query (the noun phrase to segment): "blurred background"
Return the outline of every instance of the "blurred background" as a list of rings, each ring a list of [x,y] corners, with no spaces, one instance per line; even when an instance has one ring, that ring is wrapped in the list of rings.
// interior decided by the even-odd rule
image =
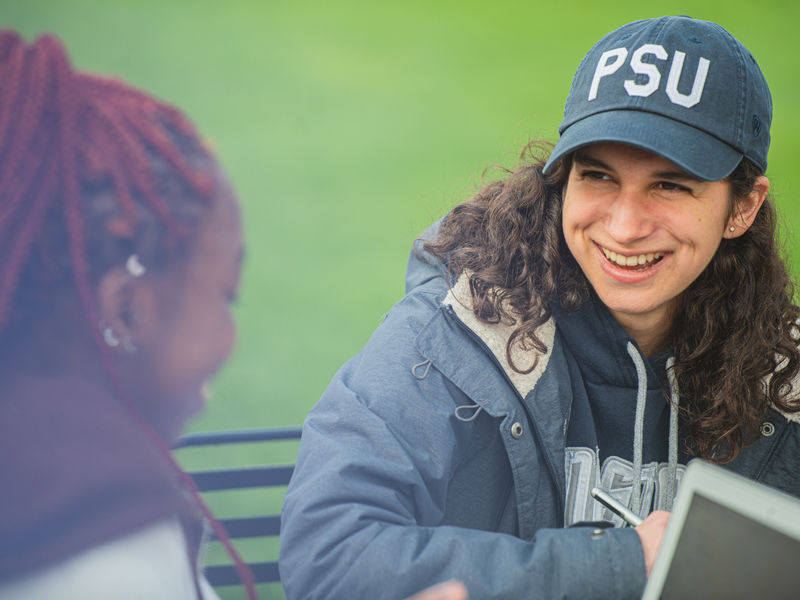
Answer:
[[[118,76],[181,108],[212,143],[240,195],[245,217],[247,257],[237,313],[240,339],[233,357],[214,382],[212,401],[205,415],[192,424],[193,431],[301,424],[338,366],[359,350],[381,318],[402,295],[404,270],[411,242],[428,225],[499,172],[485,170],[493,165],[513,166],[523,146],[532,138],[556,139],[564,101],[576,66],[589,47],[605,33],[630,20],[679,13],[719,22],[748,47],[761,66],[772,89],[775,113],[768,173],[786,225],[787,254],[800,266],[800,246],[792,232],[800,221],[800,173],[793,164],[800,154],[800,80],[796,45],[800,3],[763,0],[757,3],[727,0],[673,2],[616,0],[612,3],[562,0],[557,2],[418,0],[388,3],[347,0],[0,0],[0,26],[13,28],[30,37],[51,31],[63,38],[77,68]],[[264,597],[283,597],[278,586],[267,586]],[[296,446],[286,446],[283,460],[292,461]]]

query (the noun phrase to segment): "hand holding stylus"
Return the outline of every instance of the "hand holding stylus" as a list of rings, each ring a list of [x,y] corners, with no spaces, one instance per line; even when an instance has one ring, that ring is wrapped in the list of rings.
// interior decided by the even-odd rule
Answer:
[[[670,515],[668,511],[654,511],[639,525],[635,527],[635,529],[640,538],[642,545],[648,578],[650,574],[661,546]]]
[[[596,487],[591,490],[592,497],[627,522],[630,526],[634,526],[642,545],[645,560],[647,576],[649,576],[662,542],[670,513],[665,511],[654,511],[643,520],[629,509],[602,489]]]

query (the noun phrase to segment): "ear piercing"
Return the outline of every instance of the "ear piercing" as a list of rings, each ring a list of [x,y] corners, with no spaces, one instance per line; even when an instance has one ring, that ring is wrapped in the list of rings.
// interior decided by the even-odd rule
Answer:
[[[108,347],[113,348],[119,347],[121,345],[124,350],[130,354],[137,352],[137,348],[130,337],[130,336],[125,335],[121,340],[111,326],[107,325],[103,320],[100,320],[99,327],[102,333],[103,340]]]
[[[138,255],[134,253],[129,256],[126,262],[126,269],[129,274],[134,278],[139,277],[145,273],[146,269],[139,260]]]
[[[137,348],[129,336],[125,335],[121,340],[111,326],[106,325],[104,321],[100,320],[99,325],[103,339],[106,345],[111,348],[115,348],[121,345],[124,350],[131,354],[136,352]],[[137,254],[131,254],[126,261],[125,266],[126,270],[130,276],[136,278],[141,276],[146,272],[146,268],[140,262]]]
[[[735,231],[735,227],[734,226],[730,226],[729,229],[730,232],[734,232]]]
[[[104,341],[106,345],[113,348],[119,346],[120,341],[116,334],[110,326],[106,326],[102,319],[99,324],[101,329]]]

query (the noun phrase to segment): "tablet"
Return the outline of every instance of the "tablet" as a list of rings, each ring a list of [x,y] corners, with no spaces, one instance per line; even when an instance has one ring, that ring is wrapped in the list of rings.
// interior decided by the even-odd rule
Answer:
[[[645,589],[643,600],[700,598],[709,599],[761,598],[797,600],[800,596],[800,500],[701,460],[692,460],[680,484],[678,495],[660,550]]]

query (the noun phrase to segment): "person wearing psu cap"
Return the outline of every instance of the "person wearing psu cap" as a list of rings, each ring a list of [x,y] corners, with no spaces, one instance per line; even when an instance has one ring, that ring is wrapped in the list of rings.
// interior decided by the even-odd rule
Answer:
[[[685,465],[693,456],[709,460],[800,497],[800,405],[792,383],[800,367],[796,324],[800,314],[776,233],[776,215],[766,175],[772,107],[769,89],[753,56],[720,25],[680,16],[641,20],[623,26],[599,40],[579,65],[567,99],[556,147],[533,141],[522,163],[503,180],[492,182],[436,223],[415,244],[406,274],[406,296],[391,311],[361,352],[339,371],[305,423],[298,461],[284,504],[280,568],[288,600],[304,598],[397,597],[450,577],[463,581],[472,598],[639,598],[655,559]],[[596,486],[627,507],[632,527],[591,497]]]

